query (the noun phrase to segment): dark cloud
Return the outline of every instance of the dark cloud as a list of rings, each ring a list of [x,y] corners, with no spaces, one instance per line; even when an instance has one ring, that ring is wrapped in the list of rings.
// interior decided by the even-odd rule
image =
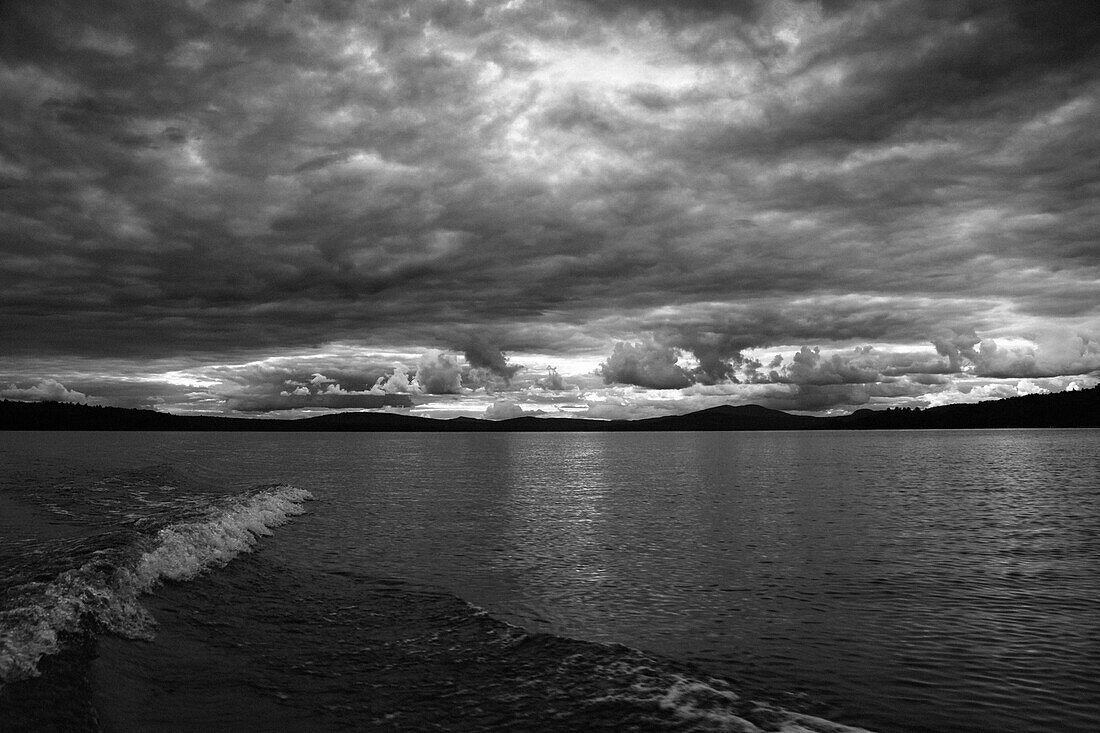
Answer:
[[[303,173],[318,170],[336,164],[345,162],[349,159],[350,154],[346,152],[331,153],[315,157],[296,166],[293,170],[296,173]]]
[[[428,394],[461,394],[463,390],[462,383],[462,368],[454,358],[439,351],[430,351],[420,358],[417,368],[415,378],[420,390]]]
[[[672,337],[672,346],[690,351],[700,363],[694,375],[697,381],[711,384],[727,380],[736,381],[735,372],[735,364],[742,361],[741,349],[754,345],[751,340],[740,339],[734,334],[700,331],[692,331],[678,334]]]
[[[523,366],[507,363],[507,358],[502,350],[481,336],[473,335],[467,341],[464,347],[464,357],[472,367],[487,369],[493,374],[510,381]]]
[[[411,407],[413,403],[407,395],[391,395],[379,396],[371,394],[360,394],[336,392],[322,392],[317,394],[282,394],[277,396],[229,398],[228,405],[230,409],[240,412],[267,412],[308,409],[376,409],[384,407]]]
[[[612,353],[600,366],[599,372],[607,384],[621,383],[657,389],[681,388],[692,384],[692,379],[686,371],[676,363],[678,357],[673,349],[650,341],[638,343],[620,342],[616,344]]]
[[[672,0],[585,0],[586,4],[598,9],[602,12],[613,14],[633,11],[650,12],[656,11],[673,15],[682,14],[697,20],[699,16],[708,17],[730,14],[740,17],[752,18],[758,15],[760,6],[766,4],[758,0],[684,0],[680,2]]]
[[[752,349],[821,347],[774,370],[816,405],[858,379],[938,384],[930,375],[1030,378],[1090,373],[1099,332],[1096,181],[1100,12],[1094,2],[780,2],[350,3],[16,2],[0,6],[0,363],[26,389],[63,372],[15,372],[12,364],[87,356],[112,365],[187,358],[220,366],[351,342],[368,351],[402,343],[405,355],[452,347],[466,354],[465,366],[442,352],[400,374],[393,361],[326,374],[348,392],[459,394],[525,378],[500,349],[555,358],[607,354],[617,340],[629,343],[605,359],[601,374],[612,383],[667,387],[766,384],[773,369],[743,356]],[[193,396],[217,406],[275,399],[286,386],[251,373],[256,394]],[[852,346],[870,343],[905,345],[907,356],[846,356]],[[161,391],[118,399],[184,399],[170,383]]]
[[[801,385],[856,384],[877,383],[882,381],[882,374],[871,368],[862,368],[851,359],[845,359],[839,354],[833,354],[829,359],[821,356],[820,347],[810,348],[804,345],[793,356],[790,364],[784,369],[783,376],[775,381],[789,381]]]
[[[207,396],[221,411],[258,412],[312,409],[373,409],[387,406],[408,407],[413,403],[408,395],[378,393],[371,388],[386,374],[386,367],[376,363],[356,363],[352,360],[329,357],[309,365],[294,360],[253,362],[240,365],[227,365],[206,369],[193,379]]]
[[[977,354],[975,348],[982,340],[971,331],[962,333],[954,333],[947,337],[936,337],[932,342],[939,354],[948,358],[951,372],[961,372],[963,359],[976,360]]]
[[[855,6],[852,19],[825,36],[829,43],[810,48],[796,74],[808,79],[829,71],[822,83],[799,97],[773,96],[766,104],[766,124],[734,125],[713,143],[743,153],[758,155],[817,145],[847,145],[887,140],[904,127],[930,120],[956,120],[970,117],[1032,111],[1036,102],[1050,103],[1058,98],[1036,82],[1056,69],[1072,78],[1092,75],[1084,65],[1094,63],[1100,38],[1100,14],[1092,2],[1054,3],[941,4],[911,2],[882,13],[866,2]],[[1016,98],[1024,85],[1031,88],[1027,97]]]

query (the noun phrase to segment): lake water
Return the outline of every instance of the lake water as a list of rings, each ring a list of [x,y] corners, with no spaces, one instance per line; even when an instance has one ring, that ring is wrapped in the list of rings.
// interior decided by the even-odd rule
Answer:
[[[1025,431],[521,434],[0,433],[0,730],[627,730],[942,731],[1096,731],[1100,719],[1100,430]]]

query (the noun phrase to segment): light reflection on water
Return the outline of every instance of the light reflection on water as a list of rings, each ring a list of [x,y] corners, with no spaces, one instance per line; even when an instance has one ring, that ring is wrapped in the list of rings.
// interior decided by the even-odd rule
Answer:
[[[284,526],[264,550],[306,574],[349,569],[443,586],[506,621],[582,639],[617,642],[697,663],[707,673],[738,679],[762,691],[803,691],[834,706],[839,719],[882,731],[1094,730],[1100,709],[1100,510],[1100,431],[962,431],[952,432],[631,434],[287,434],[100,436],[83,438],[83,454],[68,453],[68,461],[98,466],[106,456],[123,456],[136,467],[155,461],[221,481],[294,483],[316,494],[309,518]]]
[[[1091,679],[1100,661],[1100,625],[1093,610],[1100,597],[1100,506],[1096,431],[1004,431],[963,433],[531,434],[339,437],[370,460],[356,485],[335,471],[330,500],[346,506],[326,529],[324,517],[290,531],[355,537],[345,550],[373,569],[444,585],[507,620],[579,638],[623,643],[686,660],[764,688],[804,690],[836,705],[850,721],[888,730],[1041,729],[1046,721],[1085,720],[1100,713],[1100,686]]]

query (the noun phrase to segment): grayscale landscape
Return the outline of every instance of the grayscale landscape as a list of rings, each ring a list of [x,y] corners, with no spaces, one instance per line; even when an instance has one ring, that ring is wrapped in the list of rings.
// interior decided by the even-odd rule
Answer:
[[[785,733],[1092,732],[1100,728],[1100,493],[1100,6],[1093,0],[155,0],[5,0],[0,3],[0,731],[781,731]]]

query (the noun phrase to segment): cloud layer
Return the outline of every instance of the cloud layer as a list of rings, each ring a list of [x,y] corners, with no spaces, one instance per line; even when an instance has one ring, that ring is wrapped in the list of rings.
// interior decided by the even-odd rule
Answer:
[[[191,411],[370,407],[389,394],[423,405],[431,395],[458,402],[500,392],[564,397],[574,386],[588,409],[686,409],[707,400],[752,401],[811,411],[908,400],[965,399],[977,387],[1046,378],[1053,390],[1096,377],[1100,336],[1100,72],[1100,14],[1092,1],[944,3],[924,1],[566,2],[80,2],[14,0],[0,12],[0,387],[28,399],[75,390],[93,400]],[[183,387],[165,376],[189,369],[208,387]],[[333,393],[308,382],[314,372],[332,379]],[[279,365],[277,376],[246,364]]]

